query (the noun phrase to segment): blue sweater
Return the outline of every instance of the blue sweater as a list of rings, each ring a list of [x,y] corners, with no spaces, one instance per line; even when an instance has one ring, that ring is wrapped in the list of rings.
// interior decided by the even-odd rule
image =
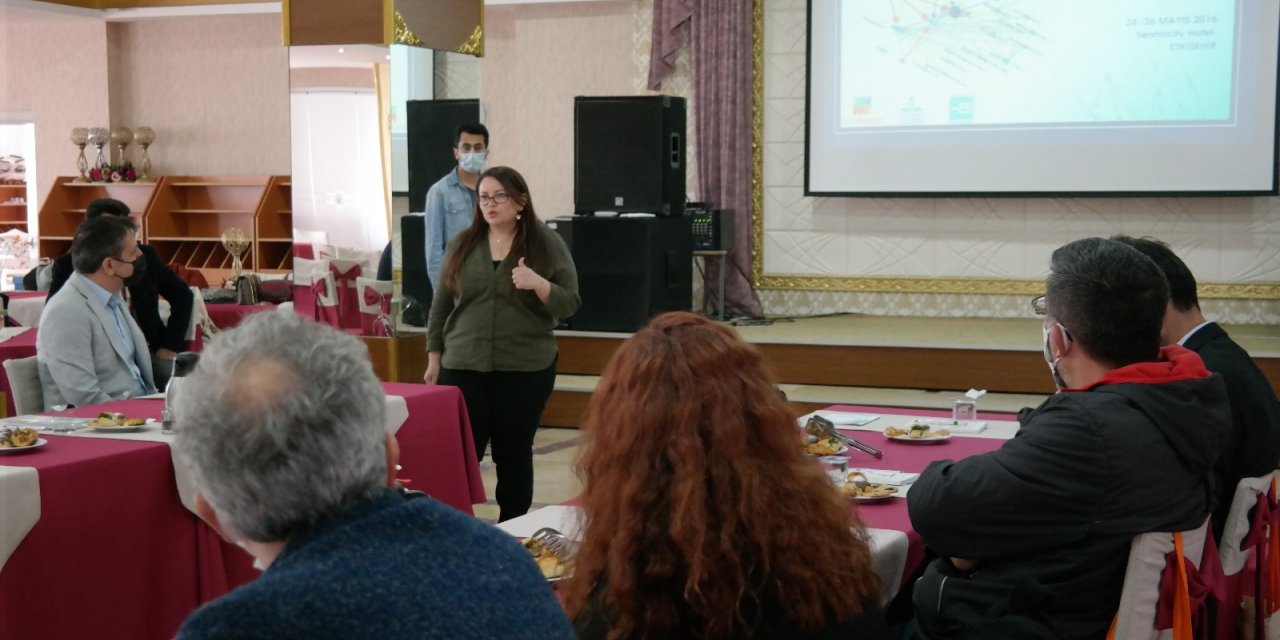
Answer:
[[[558,602],[528,553],[511,536],[431,499],[406,500],[390,489],[294,538],[261,577],[198,609],[185,622],[177,635],[180,640],[203,638],[235,639],[460,638],[574,638],[574,634]]]

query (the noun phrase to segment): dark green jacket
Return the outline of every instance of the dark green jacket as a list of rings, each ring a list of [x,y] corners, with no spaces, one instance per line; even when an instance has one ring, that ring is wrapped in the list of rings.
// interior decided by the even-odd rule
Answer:
[[[495,269],[487,241],[480,242],[465,259],[458,277],[459,295],[454,295],[442,282],[435,293],[428,323],[428,352],[442,351],[441,367],[478,371],[537,371],[550,366],[555,359],[557,348],[553,331],[561,319],[571,316],[581,306],[576,270],[566,245],[558,235],[540,222],[536,227],[538,236],[546,245],[549,263],[537,272],[552,283],[548,303],[542,303],[532,291],[516,290],[512,283],[512,269],[521,257],[513,252]],[[450,241],[442,264],[447,265],[464,234],[460,234]]]

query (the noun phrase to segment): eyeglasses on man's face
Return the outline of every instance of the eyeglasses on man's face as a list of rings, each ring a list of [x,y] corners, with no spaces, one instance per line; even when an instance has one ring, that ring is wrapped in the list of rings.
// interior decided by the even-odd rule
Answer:
[[[504,192],[498,192],[491,196],[487,194],[480,194],[478,197],[478,201],[482,204],[503,204],[508,202],[509,198],[508,194]]]
[[[1042,295],[1032,299],[1030,303],[1035,314],[1042,316],[1047,315],[1047,309],[1046,296]]]

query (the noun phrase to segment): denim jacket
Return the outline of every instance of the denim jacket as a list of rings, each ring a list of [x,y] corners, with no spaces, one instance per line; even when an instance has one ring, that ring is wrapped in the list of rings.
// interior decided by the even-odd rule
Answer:
[[[445,249],[456,235],[470,226],[474,213],[476,193],[459,181],[456,168],[431,186],[427,194],[425,205],[425,250],[428,276],[434,289],[439,280],[439,273]]]

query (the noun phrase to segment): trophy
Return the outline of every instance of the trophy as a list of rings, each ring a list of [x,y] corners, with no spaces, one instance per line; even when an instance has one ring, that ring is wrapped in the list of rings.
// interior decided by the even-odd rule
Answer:
[[[80,175],[72,181],[76,183],[87,183],[89,180],[86,174],[88,169],[88,163],[84,153],[84,149],[88,141],[89,129],[82,127],[77,127],[72,129],[70,138],[73,144],[79,148],[79,155],[77,161],[77,166]]]
[[[103,147],[110,141],[110,133],[108,129],[101,127],[96,127],[89,130],[87,141],[96,147],[97,151],[96,160],[94,166],[100,168],[107,168],[109,165],[103,154]]]
[[[137,182],[142,183],[150,183],[155,181],[148,175],[151,168],[151,163],[148,153],[148,147],[154,142],[155,134],[153,130],[149,127],[137,127],[133,132],[133,139],[141,148],[141,152],[138,167],[139,172]]]
[[[235,282],[242,274],[243,267],[241,256],[249,248],[250,244],[249,240],[242,230],[236,227],[232,227],[225,230],[221,235],[221,241],[224,248],[233,258],[231,279]]]
[[[118,148],[119,159],[117,164],[121,166],[125,165],[127,161],[126,152],[127,147],[133,139],[133,133],[129,128],[123,127],[118,127],[111,130],[110,135],[111,144]]]

